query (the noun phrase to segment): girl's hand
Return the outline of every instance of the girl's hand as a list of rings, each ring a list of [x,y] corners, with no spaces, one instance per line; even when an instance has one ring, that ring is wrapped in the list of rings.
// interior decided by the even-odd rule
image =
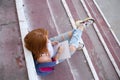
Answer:
[[[63,49],[64,50],[63,46],[59,46],[57,53],[59,54],[63,53]]]
[[[60,42],[56,41],[53,41],[55,42],[52,42],[53,47],[54,46],[58,44]]]

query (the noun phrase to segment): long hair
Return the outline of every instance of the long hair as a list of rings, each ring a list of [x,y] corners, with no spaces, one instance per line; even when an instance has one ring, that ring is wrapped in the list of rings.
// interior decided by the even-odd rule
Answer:
[[[26,35],[24,39],[26,48],[31,51],[36,59],[40,56],[40,54],[46,53],[47,54],[48,53],[47,44],[48,31],[42,28],[37,29],[33,30]]]

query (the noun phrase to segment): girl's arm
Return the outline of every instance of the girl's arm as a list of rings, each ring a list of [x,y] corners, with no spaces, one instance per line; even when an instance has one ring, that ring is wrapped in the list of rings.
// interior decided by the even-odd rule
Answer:
[[[63,48],[64,47],[60,46],[57,51],[56,56],[55,54],[54,60],[56,60],[57,61],[62,53],[63,53]]]

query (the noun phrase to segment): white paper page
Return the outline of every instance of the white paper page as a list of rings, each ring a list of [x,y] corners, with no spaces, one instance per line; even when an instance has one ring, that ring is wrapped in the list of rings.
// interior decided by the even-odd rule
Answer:
[[[59,45],[55,45],[54,48],[55,54],[57,51],[59,46],[62,46],[64,48],[63,51],[63,52],[60,57],[59,60],[64,59],[70,58],[71,57],[69,47],[68,41],[67,40],[59,43],[57,44]]]

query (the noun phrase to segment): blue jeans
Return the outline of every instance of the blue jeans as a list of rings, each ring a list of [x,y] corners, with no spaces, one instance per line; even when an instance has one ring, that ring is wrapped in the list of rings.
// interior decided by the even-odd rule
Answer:
[[[68,40],[70,46],[71,45],[72,45],[76,47],[77,48],[78,48],[80,40],[82,35],[82,31],[78,29],[74,29],[70,32],[72,32],[72,36],[70,38],[69,33],[69,32],[64,33],[59,35],[49,39],[53,42],[54,41],[56,41],[61,42],[65,40]],[[74,53],[75,53],[75,51],[71,51],[73,52],[70,51],[71,57]],[[62,62],[61,60],[60,62]]]

